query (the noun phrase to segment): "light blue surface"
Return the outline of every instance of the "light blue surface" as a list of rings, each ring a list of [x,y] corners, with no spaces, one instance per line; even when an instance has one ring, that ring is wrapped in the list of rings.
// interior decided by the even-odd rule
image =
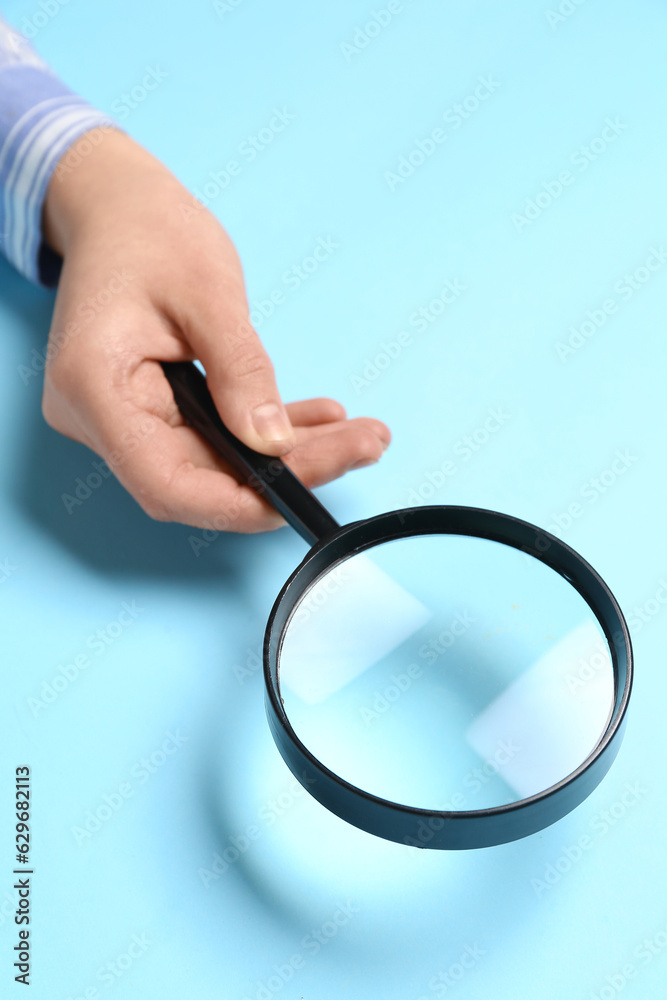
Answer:
[[[203,187],[283,107],[295,119],[209,203],[242,251],[254,313],[277,287],[286,298],[260,326],[286,399],[325,394],[390,423],[395,441],[380,463],[318,492],[341,521],[404,505],[418,492],[433,502],[484,505],[558,529],[572,503],[577,516],[561,532],[604,576],[629,616],[638,665],[626,739],[614,768],[591,798],[561,822],[530,839],[494,849],[449,855],[394,846],[350,828],[298,792],[270,739],[255,656],[272,599],[305,550],[294,533],[216,539],[195,558],[186,527],[151,523],[115,482],[106,481],[68,516],[60,497],[91,472],[94,456],[43,425],[37,376],[25,386],[17,372],[45,342],[52,300],[0,264],[1,558],[11,569],[0,584],[3,632],[2,771],[0,778],[0,978],[2,996],[22,995],[13,981],[13,774],[19,764],[33,768],[33,1000],[101,997],[316,1000],[411,1000],[438,996],[506,1000],[662,997],[667,973],[664,733],[667,543],[664,525],[667,265],[629,296],[623,279],[667,242],[664,139],[666,10],[657,0],[561,2],[571,13],[550,24],[548,3],[408,2],[363,49],[344,52],[379,4],[248,0],[212,5],[73,1],[45,18],[36,3],[5,0],[2,12],[18,26],[40,23],[34,43],[70,85],[107,111],[154,66],[168,75],[122,122],[195,190]],[[437,126],[448,138],[393,192],[385,176]],[[433,300],[448,280],[466,288],[423,332],[409,326],[411,313]],[[340,245],[297,290],[281,277],[329,236]],[[610,297],[617,310],[564,361],[556,348]],[[473,92],[482,76],[500,84],[458,128],[442,115]],[[525,227],[512,218],[566,169],[573,180]],[[624,126],[584,171],[576,151],[602,134],[608,117]],[[89,664],[42,708],[35,703],[78,655]],[[90,837],[76,832],[107,795],[118,806]],[[465,443],[499,407],[507,416],[473,454]],[[413,334],[384,371],[365,367],[403,332]],[[134,601],[134,615],[110,644],[94,637]],[[127,952],[136,934],[132,964],[117,976],[102,970]],[[456,468],[437,489],[428,480],[449,459]]]

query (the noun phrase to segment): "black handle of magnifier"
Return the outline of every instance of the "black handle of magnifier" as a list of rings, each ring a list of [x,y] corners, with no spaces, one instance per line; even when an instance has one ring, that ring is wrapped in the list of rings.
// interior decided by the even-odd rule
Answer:
[[[175,400],[186,422],[196,430],[239,474],[245,482],[267,499],[294,529],[311,545],[335,532],[340,526],[326,509],[296,475],[291,472],[280,458],[263,455],[247,446],[228,430],[221,419],[207,386],[206,378],[192,362],[163,362],[162,367],[172,389]]]

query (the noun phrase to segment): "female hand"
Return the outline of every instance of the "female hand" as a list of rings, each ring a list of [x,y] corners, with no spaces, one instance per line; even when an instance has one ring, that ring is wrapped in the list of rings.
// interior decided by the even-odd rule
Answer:
[[[50,181],[44,212],[44,238],[64,258],[51,329],[43,398],[43,413],[51,427],[97,451],[150,517],[207,528],[223,519],[227,530],[254,532],[282,526],[283,519],[236,475],[182,419],[159,362],[199,359],[204,365],[213,398],[224,422],[244,443],[268,455],[279,455],[309,487],[326,483],[349,470],[377,461],[391,440],[387,426],[371,418],[346,419],[344,408],[333,399],[317,398],[283,405],[277,388],[272,364],[250,322],[241,264],[231,240],[216,219],[203,207],[184,213],[194,198],[160,162],[122,132],[112,130],[74,167],[65,167],[66,154]]]

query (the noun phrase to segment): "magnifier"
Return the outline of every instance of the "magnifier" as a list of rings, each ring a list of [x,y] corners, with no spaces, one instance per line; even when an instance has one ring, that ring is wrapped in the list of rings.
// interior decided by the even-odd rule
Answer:
[[[270,502],[311,547],[280,592],[269,617],[264,640],[265,705],[272,735],[286,764],[308,792],[331,812],[368,833],[409,846],[453,850],[493,846],[528,836],[565,816],[590,794],[609,770],[621,744],[634,671],[628,627],[616,600],[596,571],[568,545],[544,530],[507,514],[464,506],[431,505],[392,511],[341,526],[281,460],[252,451],[224,426],[200,370],[190,362],[162,364],[184,419],[257,491]]]

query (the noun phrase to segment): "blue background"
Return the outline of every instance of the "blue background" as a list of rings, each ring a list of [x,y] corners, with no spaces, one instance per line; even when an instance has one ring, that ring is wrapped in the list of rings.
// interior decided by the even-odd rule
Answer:
[[[34,1000],[87,997],[417,1000],[422,997],[525,998],[658,997],[667,972],[665,739],[664,734],[667,543],[664,521],[667,266],[639,273],[632,295],[613,289],[667,241],[664,140],[667,10],[656,0],[569,3],[519,2],[404,2],[382,29],[364,27],[385,3],[238,0],[232,5],[74,0],[46,17],[37,3],[8,0],[2,12],[35,34],[35,46],[73,88],[107,111],[156,66],[168,76],[121,120],[124,127],[165,161],[192,190],[201,189],[283,107],[295,119],[209,203],[240,248],[257,325],[276,366],[284,399],[331,394],[354,415],[377,415],[391,426],[395,440],[380,463],[318,491],[341,521],[408,504],[413,489],[432,502],[472,504],[510,512],[558,532],[600,571],[630,618],[638,672],[626,738],[611,774],[581,807],[551,828],[518,843],[471,853],[419,852],[361,834],[298,793],[267,731],[256,653],[273,598],[305,548],[290,530],[254,537],[218,536],[195,555],[188,527],[152,523],[113,480],[106,480],[68,515],[61,497],[93,471],[94,454],[47,429],[40,415],[41,377],[19,377],[45,343],[54,296],[30,286],[0,260],[2,338],[0,540],[3,671],[0,795],[0,980],[3,996],[20,995],[13,981],[13,778],[15,765],[30,764],[32,772]],[[309,255],[321,236],[340,245],[297,290],[286,289],[281,275]],[[410,314],[436,297],[448,279],[466,289],[423,332],[409,326]],[[437,126],[448,138],[400,183],[386,177]],[[473,94],[481,76],[500,84],[458,128],[445,112]],[[460,445],[499,406],[510,416],[467,461]],[[558,348],[612,297],[618,309],[561,358]],[[582,170],[580,149],[602,135],[608,117],[621,123]],[[117,806],[89,837],[77,832],[108,796]],[[82,654],[89,664],[57,692],[51,682]],[[257,310],[277,287],[285,299],[265,320]],[[403,330],[412,336],[395,358],[379,357]],[[457,470],[436,488],[428,481],[448,458]],[[136,608],[128,625],[115,626],[124,602]],[[609,472],[618,450],[627,455],[623,471]],[[572,183],[544,191],[566,169]]]

